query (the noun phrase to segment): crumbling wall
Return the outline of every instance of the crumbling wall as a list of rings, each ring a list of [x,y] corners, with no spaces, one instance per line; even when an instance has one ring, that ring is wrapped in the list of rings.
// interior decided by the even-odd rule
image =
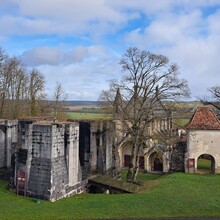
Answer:
[[[96,122],[96,136],[97,156],[97,172],[111,175],[113,164],[113,149],[114,139],[112,135],[112,122],[110,121],[98,121],[100,122]]]
[[[115,164],[113,161],[115,157],[113,157],[114,136],[114,122],[111,120],[90,120],[86,121],[76,120],[68,120],[77,122],[76,121],[80,124],[79,129],[79,140],[80,162],[83,172],[83,179],[87,179],[91,175],[95,173],[109,174],[112,175],[112,169]]]
[[[26,171],[29,175],[28,182],[28,191],[30,195],[41,197],[48,199],[50,198],[51,193],[50,191],[52,186],[51,181],[51,142],[52,144],[51,137],[51,126],[43,125],[35,125],[37,124],[29,126],[29,131],[27,132],[26,130],[26,138],[25,139],[27,143],[29,138],[31,147],[29,150],[28,156],[28,161],[31,161],[31,165],[26,167]]]
[[[0,120],[0,168],[7,167],[5,168],[10,168],[11,166],[11,161],[12,155],[14,154],[15,148],[15,144],[17,141],[17,127],[18,123],[17,120]]]
[[[27,123],[27,124],[24,123],[21,127],[19,147],[17,150],[17,171],[24,171],[27,175],[27,182],[28,184],[27,191],[29,195],[51,200],[53,201],[72,194],[81,192],[83,189],[81,183],[81,178],[79,162],[79,152],[78,143],[79,129],[77,123],[60,123],[40,122],[36,122],[32,124]]]

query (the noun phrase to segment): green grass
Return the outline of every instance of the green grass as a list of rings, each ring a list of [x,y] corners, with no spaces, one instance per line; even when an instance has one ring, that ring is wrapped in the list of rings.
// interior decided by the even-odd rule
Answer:
[[[92,178],[92,182],[93,182],[96,184],[100,184],[105,185],[111,188],[114,188],[119,190],[123,190],[123,192],[130,193],[140,193],[146,191],[148,187],[143,183],[146,183],[142,181],[136,182],[129,182],[121,180],[114,179],[108,176],[100,175],[95,176],[97,177]]]
[[[102,120],[106,119],[110,119],[111,117],[110,115],[106,114],[97,113],[85,112],[68,112],[68,118],[71,119],[104,119]]]
[[[220,189],[219,185],[220,179],[220,175],[207,175],[191,174],[177,173],[161,175],[140,173],[138,178],[150,185],[153,181],[157,181],[151,188],[144,193],[140,194],[115,194],[111,195],[101,194],[82,194],[73,196],[70,198],[63,199],[53,203],[47,201],[43,201],[39,204],[32,198],[26,198],[13,194],[8,191],[6,182],[0,181],[0,219],[64,219],[119,218],[150,218],[193,217],[220,217],[220,211],[219,207],[220,201]]]
[[[199,159],[197,162],[197,169],[211,169],[211,160],[205,159]]]
[[[184,118],[177,118],[173,119],[173,124],[178,126],[183,127],[188,123],[190,119]]]

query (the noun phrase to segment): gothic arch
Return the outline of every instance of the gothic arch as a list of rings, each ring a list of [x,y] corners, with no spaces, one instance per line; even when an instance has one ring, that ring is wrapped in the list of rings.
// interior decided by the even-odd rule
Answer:
[[[149,155],[149,161],[150,171],[152,172],[156,171],[154,172],[163,172],[163,166],[164,160],[162,155],[155,151]]]

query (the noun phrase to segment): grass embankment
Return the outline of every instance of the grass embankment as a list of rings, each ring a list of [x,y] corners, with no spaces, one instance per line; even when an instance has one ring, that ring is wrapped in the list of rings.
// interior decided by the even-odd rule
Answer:
[[[163,175],[149,174],[151,175],[139,173],[138,179],[151,184],[153,179],[157,181],[151,188],[144,193],[140,194],[117,194],[113,195],[97,194],[81,194],[52,203],[47,201],[43,201],[39,204],[32,198],[26,198],[10,193],[7,189],[6,182],[0,181],[0,219],[52,219],[103,218],[142,218],[185,217],[220,217],[220,211],[219,207],[220,201],[220,189],[219,185],[220,179],[220,175],[200,175],[177,173]]]

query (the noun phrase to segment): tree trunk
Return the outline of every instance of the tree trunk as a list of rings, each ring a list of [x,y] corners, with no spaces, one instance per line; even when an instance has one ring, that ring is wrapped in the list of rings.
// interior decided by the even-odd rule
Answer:
[[[137,151],[138,146],[137,143],[134,143],[132,146],[131,159],[130,166],[129,164],[128,172],[126,177],[127,181],[135,181],[137,176],[139,165],[138,150]],[[137,141],[135,137],[135,142]]]

